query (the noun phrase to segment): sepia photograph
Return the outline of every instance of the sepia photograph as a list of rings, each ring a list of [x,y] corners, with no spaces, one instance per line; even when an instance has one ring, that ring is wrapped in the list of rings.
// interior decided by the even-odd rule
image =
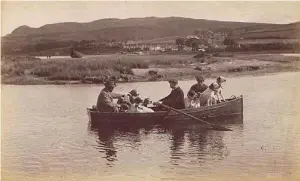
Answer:
[[[1,1],[1,181],[6,181],[300,181],[300,1],[14,1]]]

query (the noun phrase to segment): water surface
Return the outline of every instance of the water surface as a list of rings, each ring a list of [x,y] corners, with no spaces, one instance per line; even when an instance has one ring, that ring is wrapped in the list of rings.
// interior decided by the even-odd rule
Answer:
[[[115,129],[92,127],[89,123],[86,108],[94,104],[102,86],[94,85],[44,85],[30,86],[2,85],[2,180],[242,180],[253,180],[280,179],[297,180],[300,168],[300,152],[299,110],[300,94],[299,73],[285,73],[265,76],[254,76],[230,78],[224,86],[226,97],[243,94],[244,98],[244,113],[243,124],[231,124],[226,126],[234,130],[230,132],[221,132],[204,129],[198,125],[175,125],[138,128],[130,127]],[[167,82],[151,82],[147,83],[138,83],[118,84],[116,92],[126,92],[135,87],[141,94],[156,100],[170,92]],[[195,81],[181,81],[180,85],[186,92]],[[207,79],[207,85],[214,80]]]

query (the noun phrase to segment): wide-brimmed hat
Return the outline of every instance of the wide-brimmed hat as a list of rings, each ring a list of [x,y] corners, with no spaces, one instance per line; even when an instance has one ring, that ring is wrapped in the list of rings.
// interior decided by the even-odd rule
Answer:
[[[223,76],[219,76],[217,79],[217,82],[226,82],[226,80]]]
[[[116,87],[116,85],[115,81],[109,80],[104,83],[105,87]]]
[[[129,92],[131,94],[129,95],[135,96],[139,96],[139,92],[138,94],[137,90],[134,89]]]
[[[176,79],[171,79],[167,82],[172,83],[178,84],[178,80]]]

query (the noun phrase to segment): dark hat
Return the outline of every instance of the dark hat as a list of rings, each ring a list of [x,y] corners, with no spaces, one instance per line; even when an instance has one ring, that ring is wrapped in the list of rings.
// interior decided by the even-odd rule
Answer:
[[[196,75],[195,77],[197,81],[204,82],[204,80],[203,76],[199,75]]]
[[[104,83],[105,87],[116,87],[116,85],[115,81],[109,80]]]
[[[129,92],[132,96],[139,96],[139,95],[137,91],[137,90],[134,89]]]
[[[178,80],[176,79],[171,79],[167,82],[172,83],[178,84]]]

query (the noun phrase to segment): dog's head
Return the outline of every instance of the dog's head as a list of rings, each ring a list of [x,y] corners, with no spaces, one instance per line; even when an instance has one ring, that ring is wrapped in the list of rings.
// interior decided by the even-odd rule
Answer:
[[[149,104],[153,103],[152,102],[149,98],[145,98],[143,102],[143,105],[146,106]]]
[[[222,83],[227,81],[226,80],[224,77],[220,76],[216,79],[218,83]]]

